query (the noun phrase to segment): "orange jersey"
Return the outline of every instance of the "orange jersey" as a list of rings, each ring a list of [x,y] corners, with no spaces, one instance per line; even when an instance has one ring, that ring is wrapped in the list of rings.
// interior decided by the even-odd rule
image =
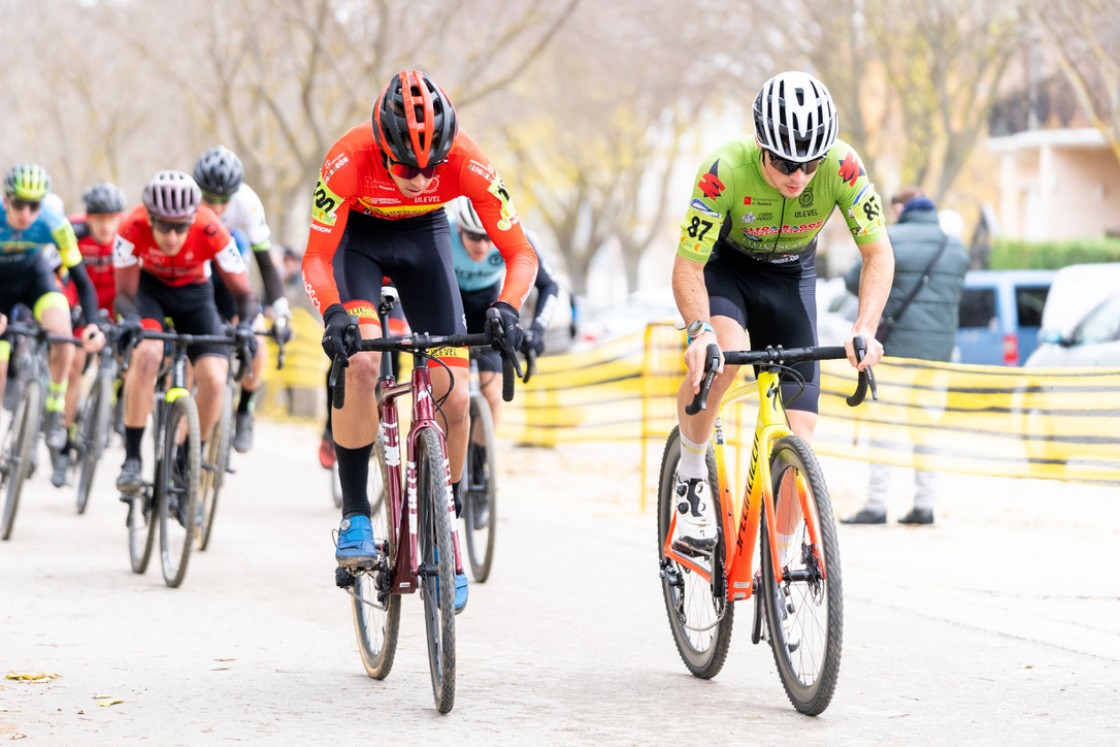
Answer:
[[[519,310],[533,284],[537,268],[536,256],[524,233],[508,192],[494,168],[474,141],[460,128],[449,153],[447,162],[436,174],[425,192],[412,199],[403,195],[387,171],[383,156],[375,141],[370,122],[351,128],[331,149],[326,156],[314,195],[309,238],[303,262],[303,271],[307,292],[320,311],[341,300],[333,278],[332,261],[351,211],[386,220],[409,218],[433,212],[462,194],[469,198],[487,231],[506,262],[507,271],[500,298]]]
[[[125,217],[120,226],[114,245],[113,263],[118,272],[139,264],[143,272],[150,274],[168,286],[176,287],[209,281],[210,271],[209,261],[214,259],[224,276],[241,274],[245,279],[245,287],[249,287],[247,269],[234,240],[217,215],[204,205],[199,207],[181,250],[174,257],[167,254],[156,245],[146,209],[141,204]]]

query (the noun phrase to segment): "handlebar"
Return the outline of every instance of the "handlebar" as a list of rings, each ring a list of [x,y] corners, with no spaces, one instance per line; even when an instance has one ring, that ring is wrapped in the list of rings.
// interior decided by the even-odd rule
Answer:
[[[844,346],[820,346],[784,349],[779,346],[756,351],[727,351],[722,354],[725,363],[733,365],[756,365],[766,367],[808,361],[843,359],[848,358]],[[705,374],[699,392],[685,408],[686,415],[694,415],[702,410],[706,410],[708,393],[719,367],[720,352],[717,345],[711,344],[706,349]],[[847,405],[854,407],[862,403],[869,388],[873,399],[877,400],[877,388],[871,366],[858,373],[857,387],[854,393],[846,398]],[[856,336],[853,340],[857,361],[862,361],[867,351],[865,342],[861,336]]]

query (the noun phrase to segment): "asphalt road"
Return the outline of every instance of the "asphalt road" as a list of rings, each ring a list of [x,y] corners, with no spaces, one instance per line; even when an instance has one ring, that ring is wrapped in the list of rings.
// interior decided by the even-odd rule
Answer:
[[[366,678],[356,650],[348,598],[333,585],[332,531],[337,522],[313,427],[260,423],[254,452],[236,457],[208,552],[193,556],[183,587],[167,589],[154,563],[143,577],[129,571],[123,508],[111,490],[121,456],[111,452],[86,516],[74,513],[72,491],[54,490],[40,473],[25,494],[11,541],[0,543],[0,669],[4,675],[46,673],[58,677],[36,682],[0,679],[0,740],[36,744],[350,744],[358,742],[458,744],[601,744],[706,743],[904,744],[1120,742],[1120,574],[1115,573],[1120,516],[1115,489],[946,475],[933,528],[840,527],[845,606],[843,663],[831,707],[818,719],[798,715],[786,700],[768,648],[749,644],[749,606],[741,608],[726,668],[712,681],[688,676],[672,643],[658,581],[654,518],[638,511],[637,447],[609,444],[504,450],[497,554],[490,582],[472,585],[470,605],[457,619],[458,673],[455,709],[441,717],[432,702],[419,597],[406,598],[396,666],[383,683]],[[857,461],[824,462],[838,516],[857,509],[867,469]],[[906,485],[899,482],[896,515],[908,508]]]

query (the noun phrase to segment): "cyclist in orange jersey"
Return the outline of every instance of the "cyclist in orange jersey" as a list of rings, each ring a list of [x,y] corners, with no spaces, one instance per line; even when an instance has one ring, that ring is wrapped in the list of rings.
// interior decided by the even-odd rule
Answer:
[[[456,111],[445,93],[421,70],[406,70],[394,76],[376,100],[371,122],[353,127],[328,151],[314,195],[308,244],[302,265],[307,292],[324,317],[323,349],[329,357],[350,354],[342,338],[350,314],[359,317],[362,338],[380,334],[376,308],[383,277],[389,277],[398,289],[406,318],[413,332],[440,335],[466,333],[461,300],[452,264],[449,225],[443,206],[462,194],[468,197],[507,264],[507,275],[495,307],[500,311],[507,339],[516,350],[523,336],[518,313],[536,276],[537,262],[503,182],[478,145],[458,125]],[[353,568],[376,561],[367,491],[369,457],[378,427],[374,396],[380,355],[360,352],[349,361],[345,406],[331,413],[343,498],[343,518],[335,556],[340,565]],[[443,350],[432,366],[433,389],[437,400],[444,398],[439,412],[447,437],[451,478],[457,505],[467,437],[468,357],[466,349]],[[466,576],[457,576],[456,607],[460,610],[466,601]]]

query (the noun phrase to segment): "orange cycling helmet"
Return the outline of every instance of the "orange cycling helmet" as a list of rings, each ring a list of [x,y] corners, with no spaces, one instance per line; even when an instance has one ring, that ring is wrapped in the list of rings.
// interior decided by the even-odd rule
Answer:
[[[422,71],[413,69],[399,72],[381,93],[374,107],[372,122],[375,139],[383,154],[398,163],[422,169],[443,161],[450,151],[457,132],[457,117],[453,106],[445,93]]]

